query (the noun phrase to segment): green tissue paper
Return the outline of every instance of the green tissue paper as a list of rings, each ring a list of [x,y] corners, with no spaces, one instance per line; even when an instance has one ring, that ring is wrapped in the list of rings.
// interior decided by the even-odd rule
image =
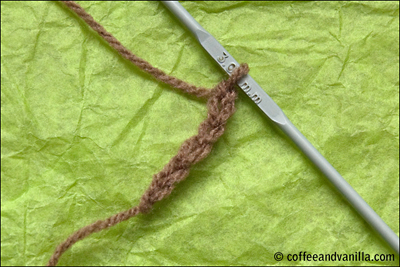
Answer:
[[[1,1],[1,265],[45,265],[58,244],[81,227],[135,206],[157,172],[175,155],[183,141],[194,135],[207,114],[206,103],[157,81],[123,58],[61,2],[5,2]],[[399,266],[398,254],[392,261],[341,260],[327,261],[288,258],[289,254],[355,254],[386,255],[395,253],[356,212],[318,170],[284,134],[280,132],[243,92],[239,92],[237,111],[228,123],[225,133],[217,143],[208,158],[194,166],[188,178],[177,186],[169,197],[156,204],[151,213],[138,216],[77,243],[61,257],[60,265],[388,265]],[[190,14],[225,47],[238,62],[248,62],[251,75],[282,109],[293,123],[398,235],[399,231],[399,2],[298,2],[181,2]],[[196,85],[211,88],[227,77],[190,34],[160,2],[79,2],[83,8],[136,55],[169,74]],[[280,251],[284,258],[280,261],[273,257]]]

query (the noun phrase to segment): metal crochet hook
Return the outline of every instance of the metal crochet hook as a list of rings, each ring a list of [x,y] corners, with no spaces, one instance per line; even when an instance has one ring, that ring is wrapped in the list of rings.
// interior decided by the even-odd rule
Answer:
[[[254,80],[250,75],[245,75],[237,84],[251,99],[271,120],[275,124],[279,127],[322,172],[357,211],[382,237],[399,255],[399,238],[394,232],[335,169],[313,146],[299,131],[289,120],[280,108]],[[229,76],[239,64],[216,39],[201,26],[186,10],[178,1],[162,1],[165,6],[192,32],[194,36],[203,47]]]

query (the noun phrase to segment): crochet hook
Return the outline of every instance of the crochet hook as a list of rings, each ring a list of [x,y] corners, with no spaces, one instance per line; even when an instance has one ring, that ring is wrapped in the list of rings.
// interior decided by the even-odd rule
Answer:
[[[319,169],[330,181],[344,197],[367,222],[372,226],[397,254],[399,254],[399,238],[396,234],[364,200],[336,170],[300,132],[290,121],[279,107],[269,96],[255,81],[250,75],[245,75],[237,84],[263,112],[268,116],[270,120],[282,130],[299,148]],[[201,26],[187,11],[178,1],[161,1],[178,19],[182,24],[186,26],[202,46],[229,76],[239,64],[216,39]]]

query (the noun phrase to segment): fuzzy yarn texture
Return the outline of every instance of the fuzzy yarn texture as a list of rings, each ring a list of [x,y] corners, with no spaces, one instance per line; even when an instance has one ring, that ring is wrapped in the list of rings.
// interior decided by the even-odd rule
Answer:
[[[63,253],[69,249],[72,245],[92,234],[111,227],[119,223],[127,220],[141,213],[145,213],[149,212],[155,203],[168,196],[172,191],[177,183],[181,182],[189,175],[190,167],[208,156],[212,149],[213,145],[224,132],[227,121],[235,111],[235,102],[237,95],[234,86],[242,77],[248,73],[249,69],[248,64],[242,64],[232,72],[232,74],[228,79],[221,82],[211,90],[204,88],[191,85],[177,78],[167,75],[162,71],[154,67],[149,63],[135,55],[121,44],[113,35],[108,32],[97,22],[79,5],[73,1],[62,1],[113,47],[122,56],[130,61],[144,71],[147,72],[157,79],[173,87],[200,98],[204,98],[208,99],[207,105],[208,109],[207,118],[199,125],[198,134],[186,140],[181,146],[178,152],[163,169],[163,170],[153,176],[153,179],[149,187],[142,196],[138,205],[130,209],[116,214],[104,220],[99,220],[76,231],[57,247],[54,253],[51,257],[47,265],[52,266],[56,265]]]

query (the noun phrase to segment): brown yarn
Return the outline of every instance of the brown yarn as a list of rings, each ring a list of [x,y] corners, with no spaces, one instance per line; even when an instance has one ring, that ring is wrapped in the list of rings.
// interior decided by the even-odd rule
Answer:
[[[163,82],[183,91],[201,98],[206,98],[210,97],[210,90],[201,87],[197,87],[189,84],[179,79],[172,76],[167,75],[161,70],[152,66],[151,64],[135,55],[121,44],[115,37],[104,29],[104,27],[94,20],[92,16],[85,11],[81,6],[73,1],[61,1],[63,2],[80,17],[94,30],[103,38],[108,42],[110,46],[114,48],[119,54],[130,61],[144,71],[149,73],[157,79]]]
[[[208,115],[206,119],[201,123],[198,130],[198,134],[186,140],[181,146],[178,152],[160,172],[154,175],[150,186],[142,196],[139,205],[125,211],[116,214],[104,220],[99,220],[91,224],[80,229],[71,235],[56,248],[47,265],[52,266],[56,265],[62,254],[75,243],[83,239],[91,234],[111,227],[136,215],[149,212],[154,204],[169,195],[177,184],[188,176],[191,166],[205,158],[210,152],[213,145],[224,132],[227,120],[232,116],[235,111],[234,103],[237,96],[234,86],[239,79],[249,72],[248,64],[242,64],[239,68],[235,69],[230,77],[225,81],[220,82],[216,87],[211,90],[191,85],[181,80],[166,74],[162,71],[152,66],[144,60],[136,56],[122,45],[118,40],[109,33],[76,3],[72,1],[62,1],[68,6],[124,57],[129,60],[141,69],[149,73],[157,79],[183,91],[201,98],[207,98]]]

